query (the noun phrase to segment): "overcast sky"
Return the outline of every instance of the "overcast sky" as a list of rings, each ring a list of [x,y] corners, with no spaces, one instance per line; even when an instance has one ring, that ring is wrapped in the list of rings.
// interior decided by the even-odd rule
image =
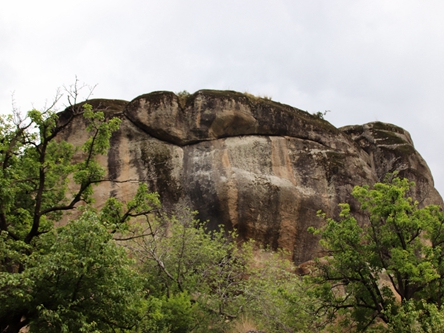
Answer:
[[[12,95],[18,108],[25,111],[32,107],[40,108],[55,95],[57,87],[73,84],[76,75],[81,82],[96,86],[93,97],[131,100],[139,95],[157,90],[184,91],[193,92],[200,89],[227,89],[270,96],[275,100],[311,112],[331,110],[325,118],[337,127],[379,121],[393,123],[409,131],[418,150],[431,168],[437,189],[444,195],[443,138],[442,120],[444,100],[444,1],[440,0],[220,0],[124,0],[39,0],[15,0],[2,3],[0,15],[0,109],[2,113],[11,112]]]

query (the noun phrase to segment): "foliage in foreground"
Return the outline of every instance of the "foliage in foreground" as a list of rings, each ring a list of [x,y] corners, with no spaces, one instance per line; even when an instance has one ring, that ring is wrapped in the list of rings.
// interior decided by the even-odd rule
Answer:
[[[215,332],[224,325],[225,321],[238,316],[245,302],[244,293],[248,265],[252,251],[252,244],[247,243],[239,248],[235,241],[236,235],[232,233],[226,233],[222,227],[216,231],[207,231],[204,224],[194,217],[195,213],[185,210],[180,214],[168,217],[164,215],[146,220],[135,229],[136,234],[145,234],[145,237],[136,237],[128,245],[133,253],[138,259],[141,272],[145,279],[145,288],[150,290],[149,302],[160,305],[160,315],[148,311],[147,318],[151,326],[155,323],[156,328],[151,327],[151,331],[161,331],[166,329],[171,332],[209,332],[209,326]]]
[[[55,112],[32,110],[24,120],[17,114],[0,118],[0,332],[17,332],[26,325],[30,332],[140,332],[176,333],[195,332],[226,332],[247,318],[248,324],[270,333],[287,332],[361,331],[376,332],[440,332],[444,330],[444,313],[442,306],[444,291],[444,216],[439,206],[420,207],[408,195],[412,183],[396,177],[370,187],[355,187],[353,195],[368,215],[364,224],[358,223],[347,204],[343,204],[339,222],[327,217],[325,227],[313,231],[321,236],[321,243],[330,256],[316,262],[317,273],[305,281],[296,275],[285,254],[256,248],[253,242],[236,244],[236,233],[224,230],[210,231],[186,209],[174,217],[158,214],[160,207],[158,196],[141,184],[134,199],[124,204],[111,197],[99,212],[91,208],[93,185],[105,180],[105,172],[97,161],[97,156],[108,152],[110,135],[120,126],[118,119],[106,119],[104,114],[86,104],[73,110],[71,117],[61,124]],[[90,136],[80,148],[55,138],[77,116],[84,116]],[[83,214],[59,229],[54,227],[66,212],[78,208],[79,204],[84,204]]]
[[[18,113],[0,117],[0,303],[0,329],[2,333],[17,332],[24,327],[33,332],[224,332],[229,323],[244,315],[258,316],[264,314],[265,319],[257,324],[271,332],[278,332],[280,328],[276,321],[290,318],[291,302],[286,301],[295,290],[294,277],[287,266],[266,265],[260,268],[251,265],[253,257],[253,243],[247,243],[240,247],[235,241],[236,234],[221,230],[211,232],[189,212],[170,217],[154,213],[160,208],[159,198],[142,184],[133,199],[124,204],[111,197],[99,212],[91,208],[93,185],[105,181],[105,172],[97,160],[97,156],[108,153],[110,135],[119,127],[119,119],[107,119],[103,113],[86,104],[72,106],[70,115],[61,122],[56,113],[49,109],[42,112],[33,109],[24,118]],[[72,122],[75,117],[83,117],[87,125],[88,138],[80,148],[58,139],[58,134]],[[80,217],[69,220],[64,227],[54,227],[67,212],[77,209],[83,204],[83,213]],[[286,305],[281,314],[272,320],[271,304]],[[275,294],[273,282],[280,280],[279,292]],[[267,298],[267,304],[262,303],[259,294]],[[116,239],[127,247],[118,246]],[[75,90],[71,96],[78,96]]]
[[[109,232],[125,225],[131,216],[147,214],[158,205],[157,195],[146,194],[143,201],[124,205],[110,199],[105,210],[96,215],[87,208],[83,216],[56,231],[53,226],[62,218],[64,213],[73,209],[82,203],[87,205],[92,202],[92,186],[104,180],[105,172],[98,162],[96,157],[107,152],[111,135],[119,126],[119,119],[105,119],[104,112],[94,111],[88,103],[81,106],[73,106],[69,117],[62,123],[55,112],[31,110],[24,118],[18,113],[0,118],[0,332],[18,332],[23,326],[29,326],[31,331],[77,332],[98,330],[104,332],[121,327],[129,328],[134,326],[135,309],[139,301],[137,288],[139,278],[132,272],[125,252],[114,243]],[[76,117],[84,117],[90,135],[81,148],[56,139],[57,135]],[[123,210],[124,206],[126,210],[117,221],[114,211],[118,208]],[[74,153],[81,154],[81,159],[73,159]]]
[[[422,208],[408,195],[410,189],[414,184],[405,179],[389,176],[386,183],[376,183],[373,188],[356,186],[352,193],[361,205],[361,209],[368,213],[366,222],[362,225],[351,215],[349,204],[343,204],[339,222],[327,217],[325,227],[313,231],[321,236],[321,243],[330,256],[317,262],[318,274],[314,279],[314,283],[318,284],[317,293],[323,303],[320,310],[325,311],[331,319],[351,331],[412,332],[439,332],[443,331],[444,317],[442,306],[444,291],[444,216],[439,206],[432,205]]]
[[[247,302],[244,313],[248,318],[252,318],[257,325],[266,332],[271,333],[321,332],[323,325],[322,319],[316,313],[316,309],[319,303],[310,292],[312,288],[306,281],[295,273],[295,265],[289,260],[290,254],[283,252],[276,252],[265,249],[255,250],[255,258],[250,267],[249,277],[245,291]]]
[[[24,296],[24,305],[31,316],[35,318],[31,323],[30,328],[32,332],[71,332],[92,331],[105,332],[117,327],[130,329],[135,326],[141,305],[142,296],[141,279],[135,274],[132,261],[128,259],[124,249],[116,244],[108,230],[100,223],[97,215],[91,212],[85,212],[80,218],[63,227],[59,228],[53,233],[47,233],[38,240],[40,244],[38,253],[34,252],[25,263],[26,267],[20,277],[19,284],[30,283],[26,286],[33,291]]]
[[[205,229],[205,224],[195,218],[193,212],[185,211],[182,214],[170,217],[151,218],[140,225],[136,234],[145,234],[145,237],[136,237],[128,244],[133,254],[137,257],[146,288],[149,292],[150,309],[145,317],[144,332],[224,332],[246,318],[250,318],[256,327],[270,333],[287,332],[291,333],[311,331],[316,332],[319,328],[315,319],[314,306],[316,302],[307,292],[307,286],[301,278],[294,273],[295,266],[286,258],[288,254],[255,248],[254,242],[246,242],[240,246],[234,241],[238,236],[234,233],[227,233],[222,227],[217,231],[209,231]]]

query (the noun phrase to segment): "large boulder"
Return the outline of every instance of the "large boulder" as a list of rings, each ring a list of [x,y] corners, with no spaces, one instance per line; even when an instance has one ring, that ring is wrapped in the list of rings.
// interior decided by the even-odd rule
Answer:
[[[96,190],[96,198],[98,206],[111,195],[127,201],[136,191],[138,182],[147,182],[151,190],[159,192],[165,209],[170,212],[187,207],[198,211],[201,220],[208,220],[212,229],[222,224],[228,229],[237,229],[241,239],[252,238],[262,244],[291,251],[295,263],[304,262],[319,254],[318,239],[306,231],[309,226],[320,226],[324,221],[317,216],[317,211],[322,210],[334,218],[339,212],[338,203],[350,202],[353,210],[358,211],[356,203],[349,195],[355,185],[372,184],[383,179],[386,173],[396,171],[418,184],[415,194],[423,204],[443,204],[442,199],[434,187],[432,175],[425,162],[415,149],[408,132],[396,126],[379,122],[358,126],[350,126],[339,129],[322,119],[301,110],[265,99],[230,91],[201,90],[191,95],[166,92],[156,92],[140,96],[130,102],[111,100],[90,100],[94,108],[104,110],[110,116],[121,117],[121,128],[112,136],[110,152],[101,161],[108,171],[110,181],[100,184]],[[65,129],[60,137],[74,143],[81,143],[86,137],[84,121],[79,117]],[[60,115],[61,122],[73,111],[69,109]]]

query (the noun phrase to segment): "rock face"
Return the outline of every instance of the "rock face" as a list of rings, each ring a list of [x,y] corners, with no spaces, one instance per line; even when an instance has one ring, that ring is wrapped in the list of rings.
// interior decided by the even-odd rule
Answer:
[[[349,196],[354,185],[372,184],[383,179],[386,173],[398,170],[400,174],[416,182],[415,196],[423,204],[443,204],[441,197],[434,187],[432,176],[425,162],[415,149],[408,132],[396,126],[379,122],[337,129],[326,121],[301,110],[265,99],[230,91],[201,90],[191,95],[183,94],[178,96],[170,92],[156,92],[140,96],[130,102],[111,100],[89,100],[95,109],[104,109],[107,115],[122,118],[121,129],[112,136],[110,153],[101,160],[111,178],[117,182],[105,182],[96,189],[98,206],[111,195],[127,201],[136,190],[138,182],[147,182],[151,190],[159,192],[165,209],[170,212],[186,206],[199,211],[200,220],[209,220],[212,229],[223,223],[228,229],[236,228],[243,239],[252,238],[273,248],[284,248],[291,252],[296,263],[300,263],[319,255],[318,240],[306,231],[309,226],[320,226],[323,221],[315,215],[319,209],[331,216],[338,216],[338,203],[350,202],[353,210],[357,209],[356,203]],[[85,124],[79,116],[62,134],[62,138],[73,143],[80,143],[86,138]],[[71,111],[67,110],[60,115],[60,122]]]

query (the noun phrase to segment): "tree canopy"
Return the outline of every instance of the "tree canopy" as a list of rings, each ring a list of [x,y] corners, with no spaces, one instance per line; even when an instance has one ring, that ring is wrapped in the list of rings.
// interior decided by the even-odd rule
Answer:
[[[299,327],[307,327],[309,315],[294,317],[292,310],[295,304],[292,300],[306,298],[293,295],[302,291],[301,280],[291,272],[292,266],[288,261],[268,251],[264,251],[270,260],[255,262],[254,243],[248,242],[241,247],[236,241],[236,233],[227,231],[221,226],[218,231],[209,232],[204,221],[196,220],[193,213],[186,209],[169,216],[160,212],[161,207],[158,195],[150,192],[145,184],[140,184],[135,197],[124,203],[110,197],[100,210],[93,208],[93,185],[109,180],[97,159],[99,155],[108,153],[110,136],[119,128],[119,119],[107,117],[101,110],[93,110],[88,103],[72,104],[69,112],[59,119],[58,114],[50,109],[42,111],[32,110],[24,116],[18,113],[0,117],[0,303],[0,333],[18,332],[25,327],[31,332],[223,332],[246,316],[264,317],[253,321],[270,332],[280,332],[284,326],[288,332],[297,332],[291,325],[297,321]],[[60,139],[60,133],[77,117],[83,117],[88,137],[80,148]],[[278,280],[280,287],[278,293],[273,290]],[[274,304],[279,305],[280,311],[274,310]],[[301,302],[298,309],[305,309]],[[75,209],[77,213],[67,214]]]
[[[359,223],[352,213],[348,204],[341,204],[342,210],[338,221],[321,214],[326,220],[325,226],[317,230],[311,230],[321,236],[321,243],[329,256],[317,262],[318,271],[314,282],[318,285],[317,292],[323,303],[322,308],[333,318],[340,321],[347,327],[358,331],[373,330],[377,327],[392,332],[435,332],[442,331],[443,325],[441,310],[444,292],[444,216],[439,206],[433,205],[421,208],[409,195],[410,188],[415,184],[390,174],[385,182],[376,184],[371,188],[367,186],[356,186],[352,193],[367,214],[366,222]]]
[[[32,331],[58,332],[79,331],[108,331],[114,328],[134,326],[134,321],[129,320],[135,313],[136,304],[140,299],[136,295],[141,292],[139,278],[129,269],[130,263],[124,250],[115,244],[110,232],[125,224],[131,216],[147,214],[159,204],[157,195],[147,193],[146,187],[142,187],[138,197],[125,206],[110,198],[105,209],[98,214],[87,205],[91,202],[92,186],[104,180],[105,171],[97,161],[97,156],[106,153],[109,147],[109,138],[119,126],[119,118],[106,119],[103,112],[94,110],[87,104],[72,105],[70,116],[63,122],[59,121],[57,113],[49,109],[42,111],[32,110],[24,117],[16,111],[13,115],[0,116],[0,302],[0,332],[18,332],[23,326],[29,326]],[[85,117],[89,137],[80,148],[66,142],[59,140],[57,136],[75,117]],[[72,210],[82,203],[86,206],[81,217],[56,230],[54,226],[62,217],[65,212]],[[74,153],[80,153],[82,158],[78,160],[73,159]]]
[[[93,185],[109,180],[97,157],[108,152],[110,136],[120,127],[118,118],[107,118],[104,112],[94,109],[87,103],[73,104],[69,115],[59,119],[58,114],[50,109],[42,111],[32,110],[25,116],[15,113],[0,118],[0,333],[18,332],[25,327],[31,332],[154,332],[162,333],[211,332],[236,332],[236,325],[249,321],[269,333],[342,331],[346,328],[352,332],[442,332],[444,328],[444,214],[439,206],[422,207],[410,196],[413,183],[390,174],[386,181],[372,186],[356,186],[352,193],[365,214],[365,220],[358,220],[348,204],[341,204],[340,218],[336,220],[319,213],[325,220],[325,226],[310,230],[319,236],[327,257],[316,260],[314,273],[304,279],[297,275],[287,253],[262,249],[251,241],[239,245],[235,231],[229,232],[222,227],[209,233],[205,221],[196,220],[195,213],[187,209],[171,214],[162,213],[159,195],[150,192],[146,184],[140,184],[135,197],[125,203],[110,197],[100,210],[93,207]],[[60,139],[59,134],[77,117],[84,117],[88,138],[79,148]],[[67,216],[74,208],[78,213]]]

